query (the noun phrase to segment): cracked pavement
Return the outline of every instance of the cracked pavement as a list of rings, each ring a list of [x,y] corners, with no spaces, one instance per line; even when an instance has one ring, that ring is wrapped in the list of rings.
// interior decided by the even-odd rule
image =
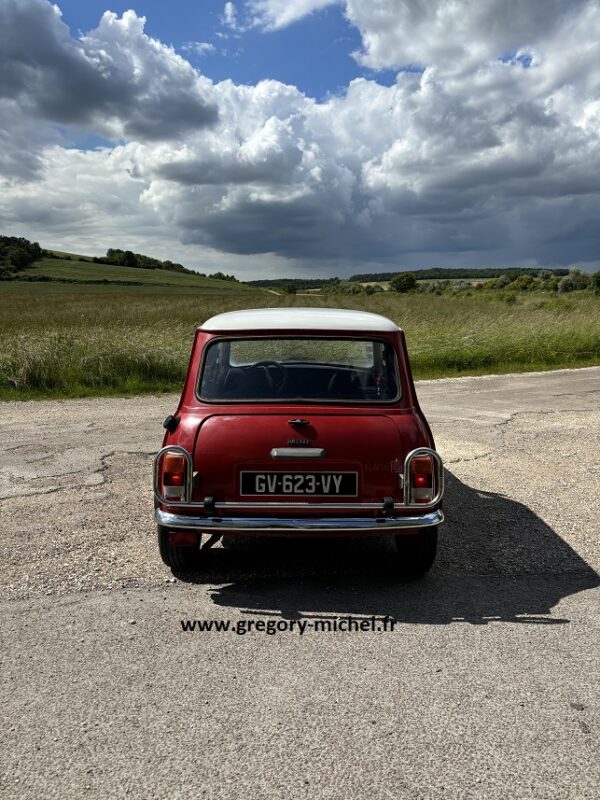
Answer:
[[[404,585],[392,581],[386,570],[388,539],[313,541],[254,540],[228,543],[210,552],[202,573],[174,578],[159,560],[152,521],[151,460],[161,441],[161,420],[175,408],[176,397],[111,398],[1,404],[2,457],[0,462],[1,660],[0,796],[10,798],[292,798],[593,798],[599,794],[598,599],[600,483],[600,367],[587,369],[419,382],[416,388],[449,474],[438,560],[427,580]],[[390,615],[399,622],[394,633],[218,634],[183,634],[179,619],[329,619],[350,614],[359,617]]]

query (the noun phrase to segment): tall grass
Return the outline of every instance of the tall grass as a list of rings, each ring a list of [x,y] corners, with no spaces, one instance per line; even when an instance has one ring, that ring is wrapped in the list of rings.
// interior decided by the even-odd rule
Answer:
[[[363,296],[290,296],[246,291],[224,295],[209,294],[185,288],[92,286],[0,283],[0,398],[59,397],[122,393],[179,391],[183,380],[195,328],[214,313],[246,307],[319,305],[361,309],[380,313],[396,321],[405,331],[416,378],[600,364],[600,299],[582,292],[563,297],[526,294],[510,305],[490,293],[479,292],[469,296],[385,295]]]

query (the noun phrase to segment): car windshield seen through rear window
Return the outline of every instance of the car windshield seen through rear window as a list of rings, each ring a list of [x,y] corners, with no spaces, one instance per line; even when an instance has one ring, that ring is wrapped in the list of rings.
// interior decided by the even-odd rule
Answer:
[[[274,337],[270,338],[218,339],[208,344],[199,385],[199,399],[209,402],[227,401],[362,402],[391,402],[399,397],[399,384],[394,349],[384,341],[335,338]]]

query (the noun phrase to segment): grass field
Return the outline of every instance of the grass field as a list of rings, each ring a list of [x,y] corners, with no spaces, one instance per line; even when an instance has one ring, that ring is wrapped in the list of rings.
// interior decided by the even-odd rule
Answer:
[[[400,295],[395,294],[314,296],[277,295],[236,284],[165,272],[131,269],[137,279],[148,278],[144,286],[8,282],[0,283],[0,398],[59,397],[147,392],[177,391],[181,388],[195,327],[217,312],[248,307],[281,306],[338,306],[372,311],[390,317],[405,329],[415,377],[422,378],[600,364],[600,298],[582,291],[564,295],[523,293],[510,305],[497,293],[477,292],[470,296]],[[112,268],[83,262],[51,262],[39,262],[34,270],[62,269],[65,275],[87,268],[104,278]],[[173,283],[167,286],[157,285],[166,278]],[[126,269],[115,266],[121,276]]]
[[[207,293],[256,292],[254,289],[242,284],[160,269],[155,270],[97,264],[87,260],[69,260],[45,258],[34,263],[34,265],[21,274],[25,276],[45,276],[54,280],[86,282],[97,281],[148,286],[193,287]]]

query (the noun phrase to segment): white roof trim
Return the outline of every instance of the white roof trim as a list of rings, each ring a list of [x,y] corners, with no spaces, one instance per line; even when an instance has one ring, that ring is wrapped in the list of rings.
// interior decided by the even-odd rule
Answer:
[[[249,309],[219,314],[207,320],[200,328],[205,331],[242,331],[265,330],[326,330],[382,332],[396,332],[401,329],[392,321],[378,314],[344,309],[318,308],[277,308]]]

